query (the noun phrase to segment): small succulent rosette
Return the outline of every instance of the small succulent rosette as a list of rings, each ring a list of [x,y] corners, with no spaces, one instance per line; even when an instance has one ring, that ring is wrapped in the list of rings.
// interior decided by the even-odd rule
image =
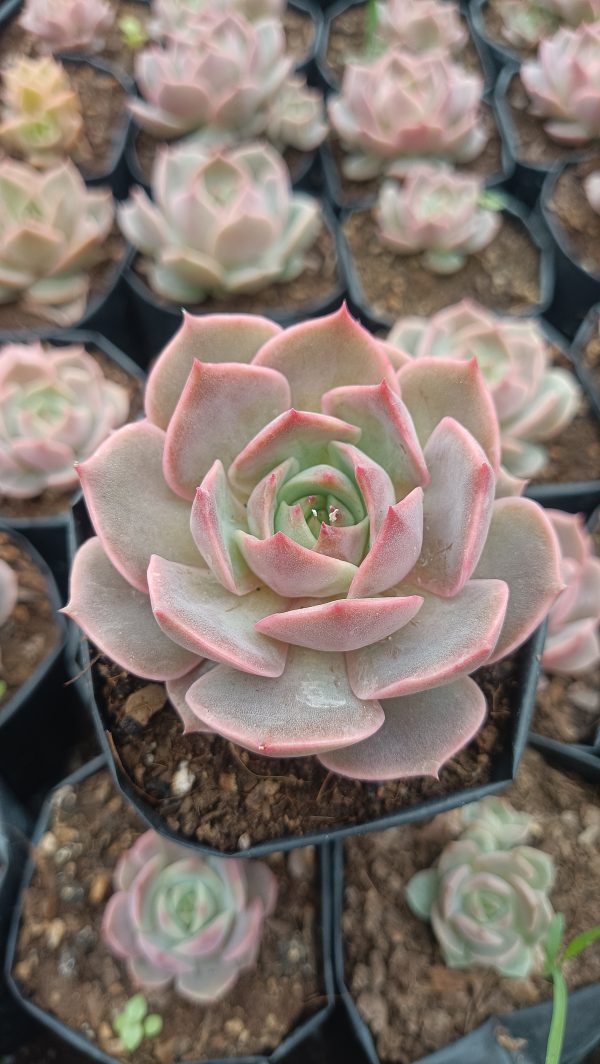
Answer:
[[[175,992],[196,1004],[209,1004],[222,998],[230,991],[242,973],[255,965],[260,946],[264,920],[274,909],[277,893],[276,879],[266,864],[259,861],[200,856],[165,839],[149,830],[119,859],[114,878],[115,891],[105,909],[102,927],[104,941],[114,955],[125,962],[134,986],[148,990],[159,990],[173,985]]]
[[[377,20],[374,38],[377,46],[383,48],[395,47],[410,53],[419,54],[438,52],[454,57],[459,56],[468,41],[468,31],[456,4],[446,4],[443,0],[379,0],[376,6]]]
[[[3,71],[3,84],[1,100],[0,143],[9,154],[14,154],[42,170],[61,162],[75,148],[83,128],[83,120],[79,98],[72,87],[64,66],[50,57],[33,58],[21,57]]]
[[[518,48],[532,49],[546,38],[550,37],[562,26],[576,27],[585,22],[594,22],[600,18],[600,0],[503,0],[497,7],[502,23],[502,35],[506,41]]]
[[[600,136],[600,89],[595,73],[600,62],[600,20],[589,24],[583,24],[577,29],[562,28],[551,38],[542,42],[539,48],[537,58],[526,62],[521,66],[520,77],[531,100],[530,113],[543,119],[545,133],[559,144],[570,146],[582,146]]]
[[[547,636],[542,659],[542,667],[546,672],[562,675],[582,675],[600,664],[600,558],[596,557],[593,538],[586,530],[582,516],[569,514],[556,510],[549,510],[548,514],[560,545],[561,565],[564,588],[549,612]]]
[[[39,51],[49,53],[79,52],[84,54],[100,52],[105,46],[107,36],[115,22],[115,7],[107,0],[26,0],[19,21],[22,29],[34,37]]]
[[[206,20],[214,11],[215,6],[212,0],[152,0],[152,18],[149,23],[148,31],[152,39],[157,41],[170,40],[179,40],[186,42],[204,32],[206,28]],[[219,0],[218,8],[220,12],[234,12],[250,22],[257,22],[265,19],[276,20],[281,18],[285,10],[285,0]]]

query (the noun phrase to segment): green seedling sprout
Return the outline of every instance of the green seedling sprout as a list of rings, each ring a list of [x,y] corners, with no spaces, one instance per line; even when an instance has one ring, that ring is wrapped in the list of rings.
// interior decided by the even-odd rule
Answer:
[[[160,1034],[163,1027],[163,1018],[157,1014],[148,1014],[148,1005],[144,996],[140,992],[129,999],[121,1012],[114,1018],[113,1027],[125,1050],[131,1053],[137,1049],[145,1038],[153,1038]]]
[[[545,1064],[560,1064],[565,1033],[568,1004],[568,991],[564,971],[564,963],[580,955],[588,946],[600,940],[600,924],[576,936],[565,946],[563,945],[564,925],[564,918],[562,914],[556,914],[548,935],[545,948],[546,957],[544,975],[553,982],[553,1010],[546,1050]]]

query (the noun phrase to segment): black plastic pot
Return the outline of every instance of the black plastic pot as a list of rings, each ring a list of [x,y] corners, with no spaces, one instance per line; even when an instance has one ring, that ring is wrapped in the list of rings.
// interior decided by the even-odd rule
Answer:
[[[600,303],[591,308],[579,328],[572,343],[570,354],[573,361],[577,368],[578,374],[593,402],[599,417],[600,417],[600,380],[595,380],[583,361],[583,353],[593,333],[598,330],[600,319]]]
[[[484,12],[489,0],[472,0],[468,9],[468,19],[470,23],[472,34],[480,49],[486,53],[490,62],[494,65],[496,77],[507,66],[517,67],[521,62],[521,56],[507,44],[505,45],[498,41],[489,37],[486,30],[484,19]]]
[[[288,1055],[303,1045],[305,1039],[317,1036],[333,1011],[334,986],[332,948],[331,871],[331,857],[327,847],[321,847],[319,855],[321,888],[320,932],[321,936],[323,986],[325,999],[323,1007],[309,1019],[301,1023],[282,1043],[271,1057],[273,1063],[286,1060]],[[10,990],[20,1004],[32,1018],[42,1024],[84,1055],[85,1059],[110,1064],[121,1064],[117,1059],[106,1054],[79,1032],[68,1027],[53,1015],[45,1011],[24,996],[12,973],[21,919],[24,892],[31,880],[35,867],[35,860],[33,854],[28,860],[22,880],[20,893],[14,906],[6,950],[5,977]],[[98,757],[64,780],[60,786],[75,785],[106,767],[105,758]],[[44,805],[33,833],[32,848],[36,847],[48,828],[52,806],[52,794]],[[259,1055],[255,1055],[208,1061],[196,1061],[189,1064],[266,1064],[266,1059]]]
[[[22,876],[29,844],[28,840],[30,829],[29,821],[23,809],[0,778],[0,957],[5,954],[10,925],[10,920]],[[34,1035],[35,1029],[24,1011],[20,1009],[9,990],[4,978],[0,974],[0,1054],[12,1052],[25,1043]]]
[[[545,228],[535,216],[531,216],[519,202],[506,196],[506,205],[502,213],[520,222],[527,231],[532,242],[540,252],[540,271],[539,276],[540,300],[538,304],[531,307],[521,317],[530,317],[543,314],[550,303],[554,289],[554,263]],[[345,279],[348,292],[350,309],[370,328],[377,331],[390,329],[395,320],[392,316],[383,317],[372,310],[367,300],[354,265],[354,261],[343,232],[343,222],[358,210],[348,210],[342,216],[337,230],[338,242],[338,257]],[[363,209],[373,207],[373,199]]]
[[[125,276],[142,340],[142,349],[136,359],[145,370],[166,345],[180,326],[182,321],[182,308],[171,304],[159,303],[149,288],[130,265]],[[343,268],[338,264],[339,281],[332,293],[310,305],[291,311],[284,307],[262,310],[260,302],[260,292],[256,293],[256,305],[254,313],[261,314],[286,327],[309,318],[322,316],[338,308],[342,301],[345,291]],[[335,241],[339,252],[337,241],[337,223],[326,203],[323,207],[324,222]],[[235,311],[235,294],[231,295],[231,312]],[[202,307],[193,308],[193,313],[202,313]]]
[[[321,4],[313,0],[288,0],[289,7],[307,15],[312,19],[314,30],[313,40],[306,56],[296,67],[297,71],[305,75],[309,84],[318,84],[316,76],[316,58],[319,51],[323,29],[323,13]]]
[[[21,6],[22,0],[0,0],[0,29],[17,13]]]
[[[552,1011],[551,1000],[534,1006],[490,1018],[487,1022],[456,1042],[422,1058],[413,1064],[495,1064],[544,1064],[546,1046]],[[574,991],[569,997],[564,1047],[561,1056],[561,1064],[582,1064],[585,1058],[600,1042],[600,982]],[[337,987],[362,1047],[367,1064],[381,1064],[370,1031],[361,1016],[345,983],[342,919],[344,900],[343,888],[344,866],[343,844],[336,842],[333,847],[333,878],[334,962]],[[600,784],[600,759],[592,759],[593,763],[572,748],[543,753],[557,766]],[[498,1026],[504,1028],[512,1040],[525,1039],[527,1044],[510,1050],[499,1045],[496,1036]]]

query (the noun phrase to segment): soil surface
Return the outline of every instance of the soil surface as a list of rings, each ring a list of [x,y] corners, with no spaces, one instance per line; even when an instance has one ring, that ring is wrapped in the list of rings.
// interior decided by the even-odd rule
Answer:
[[[579,266],[595,276],[600,283],[600,215],[593,210],[587,199],[584,188],[584,179],[595,171],[600,170],[600,154],[565,169],[558,179],[548,203],[548,207],[553,217],[559,241],[565,245],[568,253]]]
[[[217,313],[242,313],[265,314],[273,311],[292,312],[299,310],[309,311],[315,304],[320,304],[333,297],[341,284],[337,269],[337,258],[334,238],[329,229],[323,226],[312,248],[306,253],[304,270],[296,279],[281,284],[273,283],[255,293],[235,293],[223,298],[209,297],[202,304],[185,307],[192,313],[202,314]],[[145,281],[148,271],[148,260],[139,255],[134,262],[134,270]],[[161,306],[180,311],[175,306],[149,290],[148,295],[151,300]]]
[[[343,916],[347,984],[372,1034],[382,1063],[410,1064],[465,1035],[494,1014],[504,1013],[551,998],[551,983],[540,976],[507,980],[491,970],[448,970],[429,925],[412,915],[404,897],[405,886],[416,872],[431,866],[445,844],[455,835],[452,813],[432,821],[347,840],[345,847],[345,910]],[[551,768],[534,751],[526,751],[517,780],[505,793],[515,807],[535,816],[539,826],[535,846],[553,856],[557,865],[557,881],[550,897],[556,911],[564,913],[568,939],[600,922],[600,905],[597,888],[600,871],[600,813],[597,788]],[[600,948],[591,947],[566,968],[569,989],[600,980]]]
[[[115,226],[101,250],[103,256],[102,260],[89,270],[90,286],[87,306],[84,312],[84,317],[93,310],[112,286],[125,254],[126,243]],[[52,330],[53,324],[29,308],[25,309],[21,301],[0,305],[0,332],[21,332],[29,330]],[[76,328],[80,322],[72,322],[69,327]]]
[[[60,630],[55,620],[54,607],[49,598],[46,580],[29,555],[14,542],[8,533],[0,530],[0,558],[9,565],[18,578],[18,596],[17,603],[8,619],[0,628],[0,679],[3,689],[0,695],[0,721],[3,708],[30,677],[56,645],[60,636]]]
[[[600,422],[586,397],[583,394],[579,408],[575,417],[556,438],[544,444],[549,456],[548,463],[542,471],[532,482],[533,485],[544,483],[563,483],[595,480],[600,477]],[[565,356],[555,349],[553,360],[553,364],[573,372],[573,366]]]
[[[340,83],[345,63],[360,59],[365,45],[365,28],[367,4],[352,6],[336,17],[331,24],[326,54],[327,73],[334,85]],[[454,61],[468,70],[483,75],[481,64],[477,50],[473,42],[469,40],[463,50]]]
[[[371,821],[444,795],[461,793],[465,788],[488,783],[499,770],[499,757],[510,748],[515,709],[511,701],[519,690],[522,661],[519,654],[492,667],[481,669],[475,676],[487,696],[488,718],[476,738],[441,770],[439,779],[423,778],[394,781],[378,785],[343,778],[326,771],[314,757],[277,759],[252,754],[216,735],[183,735],[183,727],[162,686],[135,677],[101,657],[95,667],[98,703],[116,761],[142,803],[175,834],[195,839],[226,852],[248,849],[253,844],[286,836],[299,836]]]
[[[463,170],[488,178],[496,177],[502,170],[502,149],[501,140],[492,111],[487,104],[482,103],[481,110],[483,126],[488,134],[488,141],[481,154],[469,163],[457,165],[456,169]],[[383,179],[379,177],[366,181],[352,181],[344,176],[341,168],[344,157],[344,152],[338,139],[333,134],[329,141],[337,176],[338,190],[335,197],[342,206],[349,207],[376,197]]]
[[[540,254],[522,223],[506,215],[497,236],[485,249],[470,256],[462,269],[452,275],[438,275],[424,268],[419,255],[401,256],[382,244],[374,211],[370,209],[353,213],[343,224],[343,231],[349,247],[354,268],[363,293],[364,307],[375,317],[393,323],[397,318],[408,315],[429,316],[467,296],[494,310],[520,315],[540,300],[539,272]]]
[[[225,999],[204,1008],[185,1001],[170,989],[144,992],[151,1011],[160,1013],[164,1022],[162,1033],[131,1054],[122,1052],[111,1023],[134,992],[124,965],[110,954],[100,935],[101,916],[112,889],[112,875],[116,861],[144,830],[142,824],[123,798],[116,793],[108,772],[102,771],[79,785],[62,787],[55,797],[50,825],[36,852],[37,867],[26,894],[14,974],[29,998],[120,1060],[138,1064],[170,1064],[175,1060],[190,1060],[269,1052],[302,1020],[326,1004],[321,973],[320,926],[320,896],[315,852],[312,847],[289,855],[278,853],[266,859],[278,879],[278,899],[275,913],[266,920],[257,969],[243,974]]]
[[[580,353],[581,362],[595,383],[597,388],[600,389],[600,331],[598,314],[596,315],[593,328],[592,328],[588,339]]]
[[[510,113],[515,141],[514,150],[518,160],[525,164],[550,169],[556,162],[574,157],[574,149],[559,144],[546,134],[543,127],[543,120],[529,113],[530,99],[524,88],[519,75],[515,74],[509,85],[506,98]],[[586,151],[592,146],[587,144]]]
[[[74,497],[80,493],[76,484],[71,490],[49,489],[31,499],[14,499],[0,493],[0,518],[6,519],[17,518],[28,518],[34,519],[62,513],[70,509]],[[129,394],[129,408],[128,421],[134,421],[143,411],[143,385],[141,381],[131,376],[102,352],[91,347],[87,347],[88,352],[100,366],[105,377],[125,388]],[[49,348],[53,345],[43,345]]]

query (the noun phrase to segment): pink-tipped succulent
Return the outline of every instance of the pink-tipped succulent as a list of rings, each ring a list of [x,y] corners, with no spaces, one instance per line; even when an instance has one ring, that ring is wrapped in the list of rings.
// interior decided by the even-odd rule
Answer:
[[[165,39],[186,41],[204,31],[206,24],[206,18],[211,16],[215,11],[214,0],[152,0],[152,19],[149,25],[149,31],[153,40]],[[286,6],[284,0],[219,0],[216,8],[219,13],[230,12],[237,13],[247,20],[253,22],[266,19],[280,19]]]
[[[399,255],[421,254],[423,265],[432,272],[442,274],[455,273],[465,265],[469,255],[485,248],[497,235],[502,222],[500,213],[481,205],[484,188],[482,179],[472,175],[461,174],[445,166],[422,165],[414,165],[401,185],[395,181],[385,181],[378,196],[377,216],[381,241]]]
[[[462,827],[461,838],[476,842],[480,850],[484,852],[504,851],[529,842],[535,833],[536,825],[535,819],[525,812],[516,810],[506,798],[495,795],[491,795],[483,799],[463,805],[454,815]]]
[[[212,136],[235,133],[238,139],[247,139],[265,131],[270,105],[291,71],[292,60],[285,55],[285,38],[281,24],[273,19],[251,24],[235,13],[203,15],[203,31],[190,41],[169,43],[164,47],[153,45],[136,57],[136,78],[142,98],[130,100],[129,107],[138,124],[156,138],[173,139],[192,132],[208,131]]]
[[[181,996],[197,1004],[210,1004],[222,998],[230,991],[243,971],[253,967],[259,952],[265,917],[274,910],[277,891],[275,877],[263,862],[199,855],[166,840],[149,830],[121,857],[114,874],[115,891],[105,909],[102,927],[104,941],[115,956],[124,960],[134,984],[143,989],[159,989],[172,984]]]
[[[356,778],[378,780],[433,774],[481,728],[486,700],[469,673],[512,652],[543,619],[561,587],[556,539],[542,508],[517,496],[493,499],[501,479],[499,433],[492,400],[475,361],[411,360],[370,335],[345,310],[283,330],[267,319],[243,315],[189,316],[152,369],[146,392],[146,419],[115,432],[78,471],[96,534],[76,554],[67,611],[102,651],[132,673],[176,686],[176,701],[185,697],[187,729],[206,727],[256,753],[273,756],[317,755],[328,769]],[[219,663],[199,676],[202,659]]]
[[[583,24],[577,29],[560,29],[552,38],[541,42],[536,60],[526,61],[521,68],[521,78],[531,101],[530,112],[544,120],[544,129],[549,136],[560,144],[581,145],[600,136],[600,84],[597,73],[600,66],[600,21],[589,24]]]
[[[562,574],[565,587],[550,610],[548,624],[548,632],[542,659],[542,667],[546,672],[569,675],[585,673],[600,663],[600,559],[595,556],[593,539],[587,531],[581,515],[571,515],[561,511],[549,510],[548,514],[560,545]]]
[[[584,181],[584,191],[589,204],[596,213],[600,215],[600,169],[590,174]]]
[[[47,488],[66,489],[79,483],[74,463],[90,456],[111,431],[123,424],[128,415],[129,403],[126,389],[106,379],[93,357],[80,345],[47,350],[39,343],[9,344],[0,350],[0,492],[12,498],[32,498]]]
[[[18,598],[18,582],[16,574],[6,561],[0,559],[0,628],[6,623],[14,609]]]
[[[96,53],[102,50],[115,19],[115,8],[106,0],[25,0],[24,8],[19,20],[21,27],[36,38],[38,49],[47,53],[68,52]]]
[[[513,476],[529,478],[541,472],[549,460],[545,442],[556,437],[573,419],[580,404],[580,390],[573,374],[562,368],[550,367],[550,346],[536,321],[502,317],[470,300],[466,299],[439,312],[430,319],[411,317],[399,320],[390,332],[389,341],[401,351],[415,358],[457,359],[467,362],[475,358],[492,395],[500,425],[503,465]]]
[[[375,35],[376,42],[386,47],[396,47],[412,53],[421,54],[438,51],[448,55],[456,56],[462,51],[468,40],[468,32],[459,12],[457,5],[440,0],[381,0],[377,4],[377,25]]]
[[[79,98],[73,90],[63,65],[48,56],[40,58],[21,57],[4,70],[1,103],[0,143],[11,153],[16,154],[36,167],[47,168],[57,164],[73,149],[81,133],[83,122]]]
[[[312,151],[322,143],[328,133],[323,97],[320,91],[306,86],[304,79],[296,75],[285,81],[271,103],[265,134],[267,138],[278,150],[283,151],[288,146],[304,152]]]
[[[346,64],[340,94],[329,102],[330,121],[347,155],[342,166],[346,176],[354,180],[368,180],[385,172],[393,165],[397,169],[415,162],[429,160],[462,163],[471,161],[480,154],[488,138],[481,124],[480,106],[483,84],[479,76],[468,73],[439,54],[417,56],[392,48],[375,61]]]
[[[563,25],[576,27],[585,22],[594,22],[600,18],[600,0],[502,0],[497,9],[502,21],[502,34],[508,42],[520,48],[533,48],[546,38],[551,36]]]
[[[202,302],[208,295],[258,291],[271,283],[288,281],[303,271],[305,251],[312,245],[323,223],[316,199],[291,190],[288,168],[278,154],[264,144],[252,144],[214,153],[192,141],[160,153],[153,176],[153,202],[139,187],[119,210],[119,223],[128,240],[151,261],[147,280],[156,293],[176,303],[193,304]]]

